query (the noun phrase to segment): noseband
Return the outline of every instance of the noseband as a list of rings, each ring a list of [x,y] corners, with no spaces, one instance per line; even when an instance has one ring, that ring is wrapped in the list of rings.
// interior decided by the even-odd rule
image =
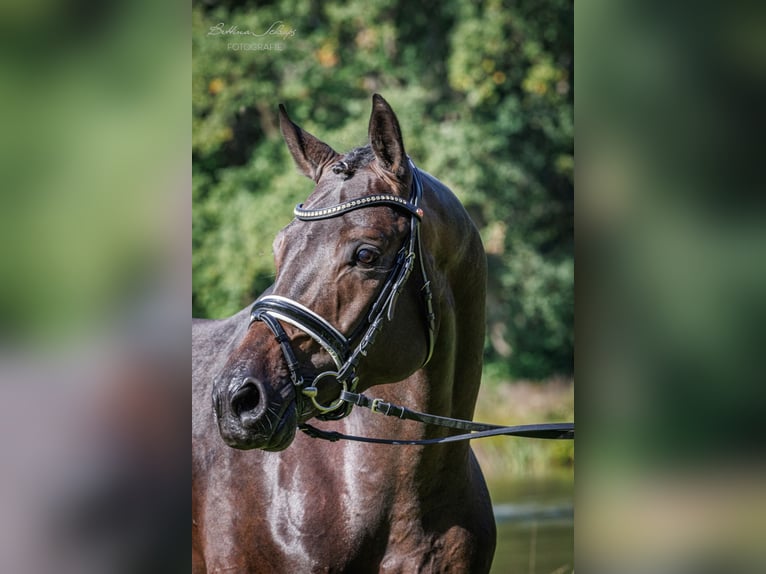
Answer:
[[[419,173],[412,161],[408,159],[413,176],[409,201],[393,195],[370,195],[325,208],[312,210],[304,209],[301,203],[294,208],[294,215],[298,220],[308,222],[333,218],[357,209],[379,206],[390,206],[407,212],[411,217],[409,234],[398,254],[386,281],[362,322],[346,337],[324,318],[296,301],[277,295],[266,295],[257,300],[251,310],[250,324],[260,320],[271,330],[281,347],[296,393],[296,403],[301,395],[306,396],[320,413],[317,418],[324,420],[335,420],[348,416],[354,404],[342,399],[343,392],[355,392],[359,380],[356,371],[362,357],[366,356],[385,320],[392,321],[398,298],[418,260],[423,282],[422,290],[426,317],[428,346],[423,366],[430,360],[434,346],[435,315],[433,311],[432,294],[422,255],[420,228],[423,211],[419,206],[423,191]],[[306,333],[328,352],[337,370],[324,371],[307,383],[299,373],[299,363],[281,322],[290,324]],[[328,405],[321,404],[317,399],[318,383],[325,379],[335,381],[341,386],[339,398]],[[356,346],[351,346],[358,339]]]

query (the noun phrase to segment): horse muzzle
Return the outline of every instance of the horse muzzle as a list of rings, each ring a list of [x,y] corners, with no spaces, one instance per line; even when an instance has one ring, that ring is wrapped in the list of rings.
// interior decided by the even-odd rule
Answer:
[[[220,433],[222,438],[229,446],[240,449],[260,449],[270,451],[284,450],[290,445],[295,435],[298,415],[294,398],[281,398],[261,381],[252,377],[246,377],[239,383],[232,382],[224,391],[217,385],[213,392],[213,402]]]

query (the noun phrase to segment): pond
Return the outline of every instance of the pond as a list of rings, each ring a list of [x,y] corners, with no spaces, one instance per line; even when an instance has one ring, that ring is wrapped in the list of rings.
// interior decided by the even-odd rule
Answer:
[[[489,482],[498,530],[496,551],[491,574],[569,574],[574,572],[574,533],[573,480],[571,475],[562,477],[528,478]]]

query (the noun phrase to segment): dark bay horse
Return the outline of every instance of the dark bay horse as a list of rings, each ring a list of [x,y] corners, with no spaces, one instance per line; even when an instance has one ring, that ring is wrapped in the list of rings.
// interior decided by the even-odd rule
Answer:
[[[448,431],[351,408],[337,400],[341,389],[360,392],[373,386],[376,397],[432,414],[471,419],[480,382],[485,325],[486,260],[479,234],[456,197],[438,180],[415,167],[406,154],[398,120],[386,100],[375,94],[369,125],[369,144],[342,155],[293,123],[280,105],[280,125],[284,139],[300,171],[315,182],[314,190],[273,243],[276,266],[276,282],[255,304],[227,319],[193,321],[192,524],[193,573],[225,572],[303,574],[317,572],[382,573],[438,572],[481,573],[489,571],[495,547],[495,525],[485,480],[468,442],[422,446],[396,446],[320,441],[295,430],[307,420],[319,418],[318,427],[359,435],[419,439],[446,436]]]

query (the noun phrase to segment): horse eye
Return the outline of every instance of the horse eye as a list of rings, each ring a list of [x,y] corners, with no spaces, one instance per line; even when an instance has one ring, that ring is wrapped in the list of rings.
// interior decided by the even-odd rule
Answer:
[[[362,248],[357,251],[356,256],[356,261],[364,265],[371,265],[377,260],[378,256],[373,250],[366,248]]]

